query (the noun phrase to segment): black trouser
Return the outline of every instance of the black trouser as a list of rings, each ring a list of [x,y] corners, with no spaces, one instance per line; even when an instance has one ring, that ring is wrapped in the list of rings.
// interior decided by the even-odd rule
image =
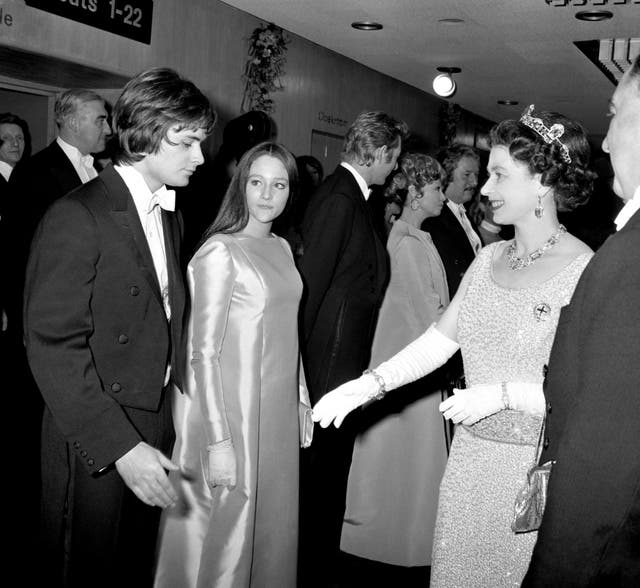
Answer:
[[[300,519],[299,566],[298,575],[300,588],[327,586],[337,581],[341,531],[345,509],[347,485],[355,439],[357,432],[358,410],[347,417],[341,427],[337,429],[331,424],[326,430],[316,424],[312,446],[302,451],[301,464]]]

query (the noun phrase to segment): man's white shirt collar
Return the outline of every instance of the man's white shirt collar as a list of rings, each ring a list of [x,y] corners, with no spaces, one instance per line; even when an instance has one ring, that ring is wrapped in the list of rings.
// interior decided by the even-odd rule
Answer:
[[[638,186],[635,191],[631,199],[627,201],[617,216],[615,220],[617,231],[621,230],[640,207],[640,186]]]
[[[13,170],[13,167],[7,163],[3,161],[0,161],[0,173],[8,183],[11,174]]]
[[[69,159],[77,173],[82,183],[86,183],[97,176],[97,172],[93,166],[94,159],[90,154],[84,155],[74,146],[68,143],[59,137],[56,140],[57,143]]]
[[[163,201],[163,208],[167,210],[175,210],[175,191],[167,189],[165,185],[161,186],[155,193],[152,193],[141,173],[133,167],[128,165],[114,165],[114,169],[122,178],[130,192],[134,201],[136,208],[141,219],[149,212],[149,205],[154,194],[159,196]]]
[[[90,154],[84,155],[74,146],[68,143],[59,137],[57,137],[56,141],[61,148],[72,162],[73,163],[81,163],[86,166],[89,167],[93,165],[93,158]]]
[[[346,162],[341,162],[340,165],[349,171],[353,175],[361,190],[364,198],[368,201],[371,191],[365,181],[355,168]]]

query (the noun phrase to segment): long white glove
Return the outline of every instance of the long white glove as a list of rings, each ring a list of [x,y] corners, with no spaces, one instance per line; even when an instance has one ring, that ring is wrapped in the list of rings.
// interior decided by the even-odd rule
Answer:
[[[236,482],[236,459],[234,447],[231,439],[227,439],[207,447],[208,453],[208,482],[211,487],[222,486],[226,486],[231,489],[235,488]]]
[[[387,361],[381,364],[374,370],[384,383],[384,392],[389,391],[414,381],[426,375],[442,365],[457,351],[459,345],[438,331],[432,324],[426,332]],[[313,409],[313,420],[325,429],[332,421],[338,428],[350,412],[370,400],[377,398],[380,392],[380,385],[373,374],[364,374],[358,378],[345,383],[322,397]]]
[[[444,418],[450,419],[455,423],[461,423],[465,425],[471,425],[484,418],[505,409],[510,409],[535,414],[543,414],[545,409],[545,401],[541,383],[508,382],[504,384],[500,383],[474,386],[466,389],[454,389],[454,395],[441,403],[439,409],[443,414]]]

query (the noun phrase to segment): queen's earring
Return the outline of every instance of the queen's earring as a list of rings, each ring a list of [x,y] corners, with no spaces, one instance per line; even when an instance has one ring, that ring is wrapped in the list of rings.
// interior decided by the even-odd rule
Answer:
[[[543,205],[542,204],[542,196],[538,195],[538,203],[536,207],[535,208],[534,212],[537,219],[541,219],[543,215],[544,209]]]

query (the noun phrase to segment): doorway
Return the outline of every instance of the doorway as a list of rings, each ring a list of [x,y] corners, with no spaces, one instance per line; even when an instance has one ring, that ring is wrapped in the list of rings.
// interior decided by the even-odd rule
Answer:
[[[46,89],[14,83],[0,77],[0,112],[4,113],[9,112],[16,115],[27,122],[30,136],[30,145],[26,145],[25,152],[25,157],[42,149],[52,140],[55,135],[53,117],[53,106],[57,89]]]
[[[321,162],[325,175],[330,175],[341,161],[341,155],[344,139],[342,136],[328,133],[316,130],[312,130],[311,139],[311,154]]]

